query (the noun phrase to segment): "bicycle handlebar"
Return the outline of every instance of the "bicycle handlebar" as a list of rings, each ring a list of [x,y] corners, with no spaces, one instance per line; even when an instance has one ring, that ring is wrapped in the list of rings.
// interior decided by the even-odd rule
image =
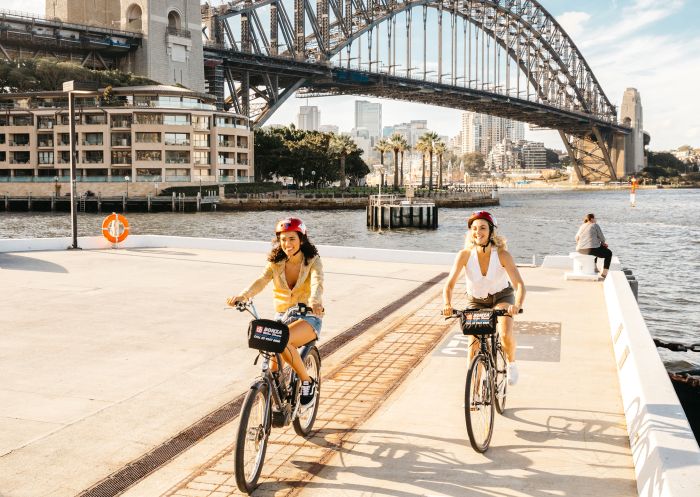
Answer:
[[[508,316],[512,317],[507,311],[506,309],[482,308],[467,308],[462,310],[454,309],[452,311],[452,315],[444,318],[447,319],[455,318],[463,314],[468,312],[489,311],[493,312],[497,316]],[[518,312],[518,314],[522,314],[525,310],[521,308]]]

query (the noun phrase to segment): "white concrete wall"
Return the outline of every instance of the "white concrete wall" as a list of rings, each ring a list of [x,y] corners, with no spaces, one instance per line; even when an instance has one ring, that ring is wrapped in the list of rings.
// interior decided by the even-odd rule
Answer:
[[[624,274],[619,271],[612,271],[604,283],[604,288],[623,404],[634,462],[639,496],[644,497],[697,497],[700,493],[700,449],[681,406]]]

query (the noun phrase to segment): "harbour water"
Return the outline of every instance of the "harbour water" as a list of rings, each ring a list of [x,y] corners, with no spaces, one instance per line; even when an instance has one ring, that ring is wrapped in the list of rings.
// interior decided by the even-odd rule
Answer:
[[[651,333],[658,338],[686,343],[700,343],[700,290],[695,281],[700,272],[700,190],[642,190],[637,192],[636,207],[630,206],[628,191],[529,190],[500,191],[501,205],[490,209],[498,220],[500,232],[508,238],[510,251],[519,263],[541,262],[545,254],[567,254],[575,248],[574,236],[585,214],[591,212],[595,214],[614,254],[619,257],[623,267],[631,269],[639,282],[639,304]],[[381,248],[454,252],[462,245],[467,212],[462,209],[440,209],[439,229],[433,231],[406,229],[379,232],[367,230],[364,211],[303,211],[296,213],[304,218],[314,242],[320,244],[358,246]],[[260,240],[270,239],[275,221],[290,213],[279,211],[258,212],[222,212],[191,214],[158,213],[154,214],[128,213],[132,233]],[[70,236],[70,217],[65,213],[2,213],[0,217],[0,238],[16,238]],[[670,371],[700,366],[700,353],[681,353],[659,350]],[[98,235],[104,214],[80,214],[79,219],[79,235]]]

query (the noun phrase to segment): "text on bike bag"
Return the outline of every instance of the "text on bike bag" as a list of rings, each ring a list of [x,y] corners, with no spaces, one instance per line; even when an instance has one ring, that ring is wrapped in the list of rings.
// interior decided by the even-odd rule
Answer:
[[[248,344],[249,348],[275,353],[279,353],[283,352],[289,340],[289,329],[287,325],[274,320],[262,319],[257,319],[250,322],[248,330]]]
[[[496,329],[496,317],[492,310],[486,310],[482,311],[470,311],[462,312],[460,316],[460,321],[463,334],[468,335],[481,335],[494,333]]]

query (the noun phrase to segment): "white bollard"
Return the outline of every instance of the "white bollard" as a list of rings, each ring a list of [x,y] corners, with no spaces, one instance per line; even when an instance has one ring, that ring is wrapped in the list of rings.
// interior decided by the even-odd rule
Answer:
[[[597,272],[597,269],[595,263],[595,256],[582,254],[578,252],[571,252],[568,257],[572,259],[573,267],[573,271],[565,274],[565,279],[570,280],[583,280],[598,281],[600,278]]]

